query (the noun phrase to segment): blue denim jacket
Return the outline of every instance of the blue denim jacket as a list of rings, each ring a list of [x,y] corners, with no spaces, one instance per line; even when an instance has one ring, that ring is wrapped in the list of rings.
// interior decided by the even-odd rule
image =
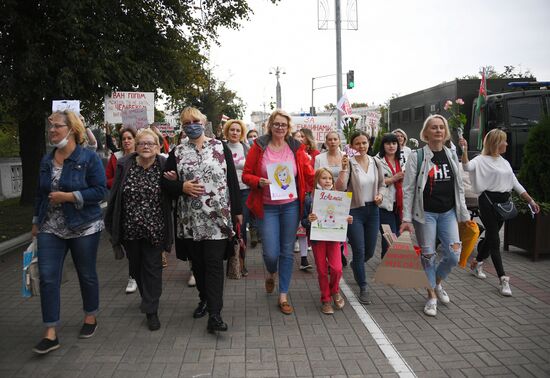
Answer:
[[[99,204],[104,198],[107,191],[105,174],[102,162],[95,152],[83,148],[78,144],[72,154],[65,160],[59,184],[59,190],[65,192],[72,192],[76,199],[75,203],[66,202],[62,204],[66,224],[72,229],[76,229],[93,221],[101,219],[102,213]],[[55,150],[45,155],[40,164],[39,181],[34,208],[33,224],[42,225],[47,213],[49,200],[48,196],[51,191],[52,173],[52,161]]]

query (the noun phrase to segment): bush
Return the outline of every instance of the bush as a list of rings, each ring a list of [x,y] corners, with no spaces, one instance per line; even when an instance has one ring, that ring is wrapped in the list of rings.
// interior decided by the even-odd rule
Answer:
[[[523,161],[519,176],[520,181],[531,196],[538,202],[550,204],[550,118],[545,118],[530,130],[527,142],[524,147],[523,154]]]

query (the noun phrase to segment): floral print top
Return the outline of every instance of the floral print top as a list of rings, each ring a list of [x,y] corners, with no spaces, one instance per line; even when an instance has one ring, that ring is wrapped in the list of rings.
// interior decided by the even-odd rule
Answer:
[[[174,149],[179,179],[183,181],[190,181],[196,179],[205,187],[204,195],[197,197],[191,197],[184,194],[179,197],[177,207],[178,211],[177,228],[177,234],[179,238],[193,239],[194,241],[227,239],[233,236],[233,229],[227,181],[227,166],[222,141],[212,139],[205,141],[200,151],[188,140],[184,141]]]
[[[131,240],[146,239],[156,246],[160,245],[164,239],[165,227],[162,209],[161,190],[160,183],[162,172],[159,162],[156,160],[149,168],[145,169],[134,160],[128,172],[128,174],[122,189],[122,230],[123,240]]]
[[[85,225],[81,228],[77,229],[72,229],[67,226],[61,203],[55,205],[50,203],[48,206],[48,210],[43,224],[40,229],[40,232],[53,234],[62,239],[71,239],[91,235],[101,231],[104,229],[104,223],[102,219],[97,220]],[[59,191],[59,183],[61,176],[63,167],[56,166],[52,159],[52,175],[51,190],[52,192]]]

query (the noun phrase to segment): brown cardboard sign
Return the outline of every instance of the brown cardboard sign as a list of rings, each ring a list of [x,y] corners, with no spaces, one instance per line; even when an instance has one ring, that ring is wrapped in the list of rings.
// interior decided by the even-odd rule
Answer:
[[[378,283],[383,283],[392,286],[402,288],[425,288],[430,287],[427,277],[421,263],[421,258],[414,248],[409,232],[404,232],[398,239],[392,243],[375,273],[374,281]]]

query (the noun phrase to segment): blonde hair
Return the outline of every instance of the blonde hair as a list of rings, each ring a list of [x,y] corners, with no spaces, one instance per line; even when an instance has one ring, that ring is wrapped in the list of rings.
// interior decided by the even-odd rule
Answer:
[[[392,131],[393,134],[401,133],[404,138],[403,146],[404,145],[405,146],[408,140],[408,137],[406,133],[406,132],[402,129],[399,128]]]
[[[207,119],[207,118],[201,111],[194,107],[185,107],[180,114],[180,123],[183,124],[184,120],[194,119],[198,119],[204,124],[206,123]]]
[[[450,130],[446,118],[441,115],[437,114],[433,115],[428,116],[424,122],[420,135],[420,138],[422,142],[428,143],[428,141],[425,135],[425,134],[430,122],[434,119],[438,119],[442,120],[443,123],[445,128],[445,133],[446,133],[445,137],[444,142],[446,142],[450,140],[451,136]]]
[[[157,146],[161,145],[160,144],[159,138],[157,134],[152,130],[149,128],[143,128],[145,129],[140,129],[137,133],[135,137],[135,144],[137,148],[137,145],[143,137],[148,136],[152,136]]]
[[[284,186],[282,185],[285,184],[290,184],[291,182],[291,177],[290,172],[287,166],[282,165],[278,165],[275,170],[274,172],[275,180],[280,187]],[[283,172],[286,171],[287,173],[287,178],[286,182],[282,182],[278,177],[279,173]]]
[[[240,141],[244,141],[246,138],[247,133],[247,129],[245,123],[241,120],[237,120],[231,119],[227,121],[226,122],[223,127],[223,134],[226,140],[230,139],[229,138],[228,136],[230,127],[234,124],[238,124],[240,126],[241,130],[241,135],[239,139]]]
[[[317,186],[321,177],[322,174],[326,172],[327,173],[329,174],[332,180],[334,186],[334,177],[332,173],[329,169],[325,167],[320,167],[315,173],[314,180],[315,186]]]
[[[499,147],[501,143],[507,140],[507,134],[503,131],[499,129],[493,129],[486,134],[483,141],[483,148],[481,152],[482,155],[497,156]]]
[[[292,132],[291,129],[292,129],[291,116],[285,111],[281,109],[275,109],[277,110],[273,111],[268,119],[267,124],[267,133],[272,136],[272,128],[274,121],[277,116],[281,116],[285,118],[286,118],[288,124],[287,131],[285,138],[286,138],[290,137]]]
[[[48,121],[51,122],[52,118],[57,116],[63,117],[64,121],[67,125],[69,129],[72,133],[77,144],[82,144],[86,142],[86,133],[85,128],[82,122],[77,114],[72,111],[68,110],[62,111],[55,111],[48,117]]]
[[[301,132],[305,139],[304,143],[307,147],[307,151],[312,151],[317,150],[317,146],[313,134],[311,130],[306,128],[301,128],[303,129],[298,130],[298,132]]]

